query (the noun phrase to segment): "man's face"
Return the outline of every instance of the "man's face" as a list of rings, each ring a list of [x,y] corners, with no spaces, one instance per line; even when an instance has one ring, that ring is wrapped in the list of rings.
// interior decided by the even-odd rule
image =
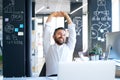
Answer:
[[[66,32],[63,30],[58,30],[53,37],[55,41],[58,45],[61,45],[66,42]]]

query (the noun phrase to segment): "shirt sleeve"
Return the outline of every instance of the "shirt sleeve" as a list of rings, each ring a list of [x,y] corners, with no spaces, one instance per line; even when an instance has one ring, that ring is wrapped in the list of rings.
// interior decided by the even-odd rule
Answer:
[[[50,39],[51,35],[51,31],[50,27],[51,29],[51,25],[48,21],[48,23],[46,23],[44,28],[43,31],[43,47],[44,57],[45,57],[50,46]]]
[[[74,50],[76,42],[76,37],[75,24],[73,22],[72,24],[68,24],[69,35],[67,45],[70,49],[70,50]]]

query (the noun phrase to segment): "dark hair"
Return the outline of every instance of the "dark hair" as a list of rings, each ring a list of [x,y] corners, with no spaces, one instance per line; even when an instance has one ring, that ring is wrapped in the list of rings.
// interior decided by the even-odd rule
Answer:
[[[65,32],[65,28],[63,27],[59,27],[57,28],[56,28],[53,35],[55,35],[58,30],[64,30]]]

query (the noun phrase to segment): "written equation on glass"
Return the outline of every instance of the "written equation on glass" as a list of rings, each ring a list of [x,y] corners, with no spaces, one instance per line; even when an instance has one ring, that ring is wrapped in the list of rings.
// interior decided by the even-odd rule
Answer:
[[[109,9],[107,9],[107,6],[106,1],[108,0],[97,0],[97,6],[95,7],[96,9],[97,10],[93,11],[92,21],[91,30],[91,35],[92,39],[94,39],[101,42],[105,42],[105,36],[106,32],[110,32],[111,24],[112,19],[110,13],[111,13]]]
[[[75,30],[76,28],[76,35],[80,36],[82,32],[82,18],[80,17],[75,17],[74,16],[73,21],[76,25]]]
[[[10,3],[9,1],[8,6],[7,4],[4,8],[4,13],[13,13],[15,10],[15,0],[10,0]]]
[[[6,24],[6,25],[4,29],[4,33],[7,34],[5,36],[5,40],[6,40],[8,44],[23,44],[23,40],[22,42],[21,37],[25,36],[24,35],[24,34],[23,30],[24,26],[23,24],[19,24],[19,25],[15,27],[11,24]]]
[[[24,10],[20,10],[25,8],[23,7],[25,6],[21,6],[21,9],[18,8],[19,5],[16,5],[20,3],[14,0],[9,0],[5,6],[4,4],[3,10],[4,16],[4,20],[3,18],[4,22],[4,27],[3,28],[4,32],[5,36],[4,34],[4,39],[5,39],[7,44],[18,44],[23,45],[24,31]]]
[[[104,42],[105,40],[106,31],[107,32],[109,32],[109,29],[111,25],[110,26],[109,22],[103,23],[99,22],[98,24],[93,24],[91,28],[92,39],[97,39],[99,41]]]

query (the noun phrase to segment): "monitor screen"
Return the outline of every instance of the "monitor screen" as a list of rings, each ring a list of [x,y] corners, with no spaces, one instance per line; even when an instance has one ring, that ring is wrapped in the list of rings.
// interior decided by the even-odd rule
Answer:
[[[106,34],[106,58],[109,59],[116,59],[120,60],[120,31],[118,32],[111,32]]]

